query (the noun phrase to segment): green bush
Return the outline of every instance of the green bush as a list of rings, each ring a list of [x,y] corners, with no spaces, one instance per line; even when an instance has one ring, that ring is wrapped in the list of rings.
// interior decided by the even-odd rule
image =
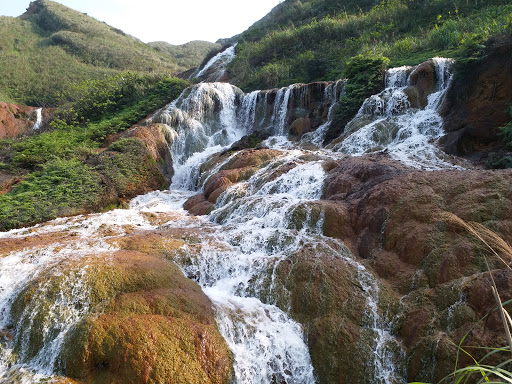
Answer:
[[[343,132],[345,126],[355,115],[366,98],[378,92],[384,88],[385,72],[390,60],[383,56],[372,54],[358,55],[348,60],[343,75],[347,80],[345,88],[345,94],[341,96],[338,108],[331,124],[325,138],[326,142],[329,142],[338,136]]]
[[[500,128],[501,132],[501,136],[504,143],[505,142],[508,146],[512,146],[512,119],[508,124]],[[512,118],[512,104],[509,109],[509,112]]]
[[[471,52],[468,47],[482,44],[492,35],[512,31],[512,7],[507,0],[487,0],[476,2],[441,0],[434,1],[414,0],[392,0],[382,1],[378,4],[372,1],[347,4],[323,0],[309,2],[285,2],[262,21],[243,34],[237,49],[237,56],[230,65],[229,71],[233,76],[234,82],[245,90],[263,89],[275,86],[275,77],[269,75],[269,68],[288,68],[288,76],[282,71],[276,84],[286,85],[295,82],[308,82],[320,80],[334,80],[340,77],[348,58],[360,54],[377,53],[390,58],[393,65],[415,65],[434,56],[454,57],[463,60]]]

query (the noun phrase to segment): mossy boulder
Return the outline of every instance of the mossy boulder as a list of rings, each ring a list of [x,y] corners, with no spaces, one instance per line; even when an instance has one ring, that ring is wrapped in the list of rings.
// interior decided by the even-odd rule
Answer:
[[[194,236],[187,233],[167,233],[168,237],[163,238],[162,234],[135,231],[129,236],[122,236],[115,241],[120,250],[66,260],[43,271],[19,293],[13,305],[12,315],[15,326],[15,351],[24,361],[44,352],[44,348],[59,332],[63,338],[62,352],[56,359],[54,369],[64,376],[85,383],[228,383],[232,374],[232,355],[217,328],[211,303],[196,283],[186,278],[170,259],[180,253],[180,248]]]

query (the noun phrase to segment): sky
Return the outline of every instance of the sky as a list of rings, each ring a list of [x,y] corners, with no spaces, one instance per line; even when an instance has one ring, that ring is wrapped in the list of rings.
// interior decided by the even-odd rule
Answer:
[[[86,13],[91,16],[123,31],[147,43],[153,41],[165,41],[172,44],[181,44],[194,40],[202,40],[214,42],[220,38],[228,38],[244,31],[251,25],[263,17],[276,5],[283,0],[258,0],[254,1],[240,0],[58,0],[56,1],[78,11]],[[24,13],[31,0],[0,0],[0,16],[18,16]]]

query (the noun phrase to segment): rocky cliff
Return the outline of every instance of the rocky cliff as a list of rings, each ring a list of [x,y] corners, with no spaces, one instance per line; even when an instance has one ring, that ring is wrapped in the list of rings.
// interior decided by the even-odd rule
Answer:
[[[477,153],[487,153],[497,149],[502,145],[499,135],[499,127],[506,125],[510,120],[509,107],[512,103],[512,38],[508,35],[500,35],[489,40],[483,52],[479,58],[460,65],[442,112],[446,134],[442,141],[445,150],[449,153],[459,155],[471,155]]]

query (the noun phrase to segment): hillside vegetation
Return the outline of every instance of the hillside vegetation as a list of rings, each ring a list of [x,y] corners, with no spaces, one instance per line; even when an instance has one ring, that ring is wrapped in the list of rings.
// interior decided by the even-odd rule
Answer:
[[[180,45],[173,45],[159,40],[158,42],[152,42],[148,43],[149,46],[158,51],[168,55],[176,59],[178,66],[189,69],[199,66],[210,52],[215,51],[221,48],[221,44],[213,43],[205,41],[193,41]]]
[[[266,17],[243,34],[237,47],[237,57],[231,64],[230,71],[236,84],[247,90],[272,88],[298,82],[308,82],[322,80],[333,80],[340,77],[349,59],[360,54],[385,56],[390,59],[389,66],[414,65],[437,55],[465,60],[471,57],[489,37],[496,34],[512,32],[512,5],[506,0],[391,0],[378,3],[366,0],[349,2],[318,0],[307,1],[287,0],[278,6]]]
[[[55,93],[65,92],[69,84],[92,79],[101,79],[106,75],[112,75],[127,71],[137,72],[143,74],[161,74],[169,75],[189,68],[179,64],[176,58],[157,51],[131,36],[127,35],[120,30],[52,1],[46,0],[33,1],[27,12],[18,18],[0,17],[0,67],[2,71],[0,78],[0,101],[4,101],[32,105],[56,105]]]
[[[18,176],[24,180],[5,194],[0,194],[0,231],[33,224],[60,216],[100,210],[111,204],[115,204],[119,198],[145,192],[138,185],[151,185],[153,190],[162,187],[164,182],[144,144],[137,139],[127,139],[113,144],[105,150],[100,149],[106,136],[123,131],[135,124],[153,111],[176,98],[190,84],[183,80],[163,76],[124,73],[97,80],[89,80],[70,86],[68,91],[59,95],[59,107],[55,110],[53,120],[42,128],[42,132],[31,136],[0,140],[0,174]]]

